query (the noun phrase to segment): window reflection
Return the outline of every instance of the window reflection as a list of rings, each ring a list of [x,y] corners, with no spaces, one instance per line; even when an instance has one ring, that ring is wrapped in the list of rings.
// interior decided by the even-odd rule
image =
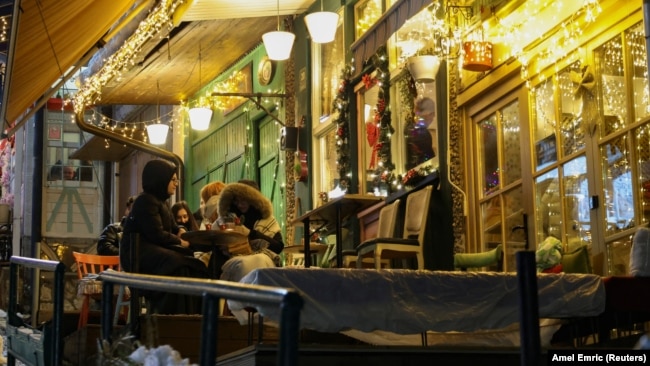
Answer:
[[[493,114],[483,121],[479,123],[478,127],[479,139],[482,150],[480,156],[482,160],[482,171],[483,181],[482,185],[484,195],[486,196],[499,189],[499,165],[497,139],[497,127],[496,114]]]
[[[435,82],[430,83],[422,83],[418,84],[419,88],[418,94],[413,103],[413,119],[405,121],[404,126],[404,136],[406,153],[405,166],[406,170],[411,169],[438,156],[438,140],[437,127],[438,123],[437,112],[437,103],[435,89]]]

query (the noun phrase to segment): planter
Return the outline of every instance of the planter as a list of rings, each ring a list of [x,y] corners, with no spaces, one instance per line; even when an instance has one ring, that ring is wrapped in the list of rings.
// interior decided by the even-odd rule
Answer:
[[[410,73],[415,81],[420,82],[428,83],[434,81],[438,72],[440,65],[440,59],[438,56],[430,55],[423,55],[421,56],[414,56],[408,59],[407,64],[408,69]]]
[[[490,42],[482,41],[469,41],[462,44],[465,55],[463,65],[463,69],[471,71],[480,72],[489,71],[492,67],[492,45]]]

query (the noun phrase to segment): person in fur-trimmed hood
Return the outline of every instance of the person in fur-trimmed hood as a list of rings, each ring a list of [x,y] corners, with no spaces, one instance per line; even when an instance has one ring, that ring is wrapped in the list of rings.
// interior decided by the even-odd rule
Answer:
[[[273,208],[271,202],[257,188],[245,183],[231,183],[224,188],[219,196],[218,213],[220,218],[236,216],[248,231],[249,241],[253,254],[241,256],[236,256],[230,259],[223,265],[221,279],[237,281],[252,269],[261,267],[278,266],[280,261],[279,255],[284,248],[280,225],[273,215]]]
[[[219,217],[235,216],[239,218],[242,225],[251,231],[248,235],[253,251],[257,249],[253,241],[260,239],[264,240],[268,242],[268,249],[278,254],[283,250],[284,246],[280,227],[273,214],[273,210],[272,203],[257,189],[248,184],[240,183],[231,183],[224,188],[219,197],[218,210]]]

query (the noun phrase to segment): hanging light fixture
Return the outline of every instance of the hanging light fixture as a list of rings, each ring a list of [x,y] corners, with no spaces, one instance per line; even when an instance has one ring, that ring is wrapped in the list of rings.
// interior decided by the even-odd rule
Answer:
[[[197,107],[191,108],[188,110],[191,128],[199,131],[203,131],[208,129],[211,120],[212,114],[212,109],[204,105],[206,104],[204,98],[199,98],[199,101]],[[201,45],[199,43],[199,90],[202,85],[202,79],[201,75],[202,63]]]
[[[147,126],[147,131],[149,138],[150,144],[160,145],[165,144],[169,128],[168,124],[163,124],[158,121],[158,123],[152,124]]]
[[[208,129],[211,120],[212,114],[212,109],[205,107],[195,107],[188,110],[190,122],[192,129],[200,131],[204,131]]]
[[[159,97],[160,91],[159,82],[157,82],[157,116],[156,123],[146,126],[148,136],[151,144],[160,145],[165,144],[169,129],[169,125],[161,123],[160,118],[160,110]]]
[[[280,31],[279,0],[277,2],[277,9],[278,13],[277,18],[278,20],[277,31],[267,32],[262,37],[269,59],[278,61],[287,60],[290,56],[295,36],[294,34],[290,32]]]
[[[323,11],[323,1],[321,0],[321,11],[306,15],[304,19],[311,38],[314,43],[328,43],[334,40],[337,28],[339,16],[338,13],[332,12],[327,12]]]

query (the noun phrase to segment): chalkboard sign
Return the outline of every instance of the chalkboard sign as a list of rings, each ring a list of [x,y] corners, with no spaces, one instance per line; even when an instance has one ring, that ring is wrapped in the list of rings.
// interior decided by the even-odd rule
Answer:
[[[557,160],[557,143],[555,134],[551,134],[543,139],[536,143],[536,154],[537,168],[539,168]]]

